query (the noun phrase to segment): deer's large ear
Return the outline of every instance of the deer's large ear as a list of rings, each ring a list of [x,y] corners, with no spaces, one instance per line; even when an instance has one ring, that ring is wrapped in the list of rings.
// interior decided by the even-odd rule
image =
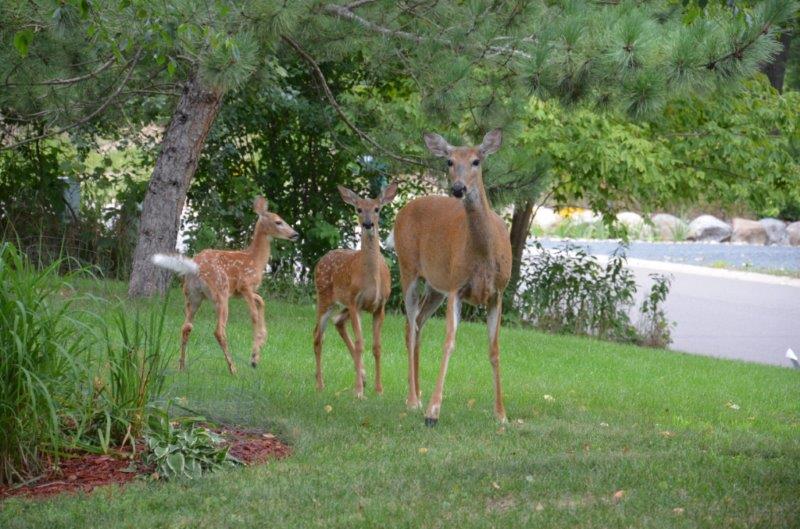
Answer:
[[[351,190],[343,186],[339,185],[337,187],[342,198],[344,202],[353,206],[356,207],[358,202],[359,198],[357,194]]]
[[[482,155],[485,156],[494,153],[500,148],[502,141],[502,130],[498,128],[487,133],[484,137],[479,149]]]
[[[381,206],[382,206],[392,201],[395,197],[398,190],[398,181],[393,181],[385,188],[381,194],[380,198],[380,202]]]
[[[434,133],[425,133],[423,136],[426,146],[432,154],[438,157],[448,157],[453,148],[442,136]]]
[[[257,214],[262,215],[268,212],[268,207],[267,200],[263,196],[260,196],[255,199],[254,204],[254,210]]]

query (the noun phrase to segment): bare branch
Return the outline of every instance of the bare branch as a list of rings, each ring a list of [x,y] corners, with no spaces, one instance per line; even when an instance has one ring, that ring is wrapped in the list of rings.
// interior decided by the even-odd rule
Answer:
[[[40,140],[41,139],[57,135],[87,123],[105,111],[108,107],[120,93],[131,77],[141,55],[142,49],[140,46],[126,66],[128,69],[127,73],[114,91],[94,111],[77,121],[67,126],[26,139],[16,143],[5,146],[0,146],[0,150],[13,149],[25,144]]]
[[[336,100],[334,95],[331,90],[322,71],[317,63],[295,40],[285,35],[281,38],[287,43],[307,62],[318,79],[325,95],[331,105],[335,110],[345,124],[365,142],[370,145],[379,150],[394,160],[428,168],[427,164],[421,162],[413,159],[398,155],[384,147],[366,133],[360,129],[350,120]]]

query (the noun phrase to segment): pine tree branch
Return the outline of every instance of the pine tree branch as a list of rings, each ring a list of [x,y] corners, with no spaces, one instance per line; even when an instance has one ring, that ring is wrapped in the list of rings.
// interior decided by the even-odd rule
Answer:
[[[54,79],[40,82],[28,83],[10,83],[6,82],[4,86],[55,86],[72,85],[95,77],[110,67],[115,62],[115,58],[113,57],[95,70],[85,75],[72,78],[62,79]]]
[[[326,97],[331,105],[345,124],[358,136],[366,143],[379,150],[394,160],[427,168],[428,165],[417,160],[398,155],[381,145],[369,135],[360,129],[350,120],[336,100],[334,95],[328,84],[324,74],[315,60],[293,39],[289,36],[283,35],[282,40],[288,44],[308,63],[319,82]]]
[[[426,37],[405,31],[389,28],[378,24],[358,15],[350,10],[348,7],[335,4],[328,4],[322,7],[326,13],[338,16],[357,23],[363,27],[369,30],[386,36],[398,38],[418,44],[425,42],[433,42],[454,48],[454,43],[447,39],[442,38]],[[529,59],[533,57],[530,54],[512,47],[498,46],[490,45],[485,49],[494,55],[503,55],[508,54]]]
[[[0,150],[6,150],[13,149],[26,144],[63,133],[67,131],[80,126],[90,121],[105,111],[122,91],[131,77],[142,53],[142,47],[138,48],[133,57],[125,66],[128,70],[125,76],[114,91],[104,100],[102,104],[89,114],[75,122],[67,126],[26,139],[19,142],[4,146],[0,146]]]
[[[741,46],[734,46],[734,50],[727,54],[707,62],[703,66],[709,70],[714,70],[719,63],[732,58],[741,59],[742,56],[747,49],[755,44],[759,39],[761,37],[767,34],[772,24],[768,21],[762,28],[760,32],[752,39]]]

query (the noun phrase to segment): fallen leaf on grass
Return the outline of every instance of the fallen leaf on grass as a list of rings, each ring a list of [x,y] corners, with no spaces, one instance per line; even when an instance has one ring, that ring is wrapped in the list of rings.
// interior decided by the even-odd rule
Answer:
[[[683,515],[685,511],[685,509],[680,507],[677,507],[673,509],[672,512],[677,515]]]
[[[428,448],[424,447],[420,447],[418,451],[420,454],[424,455],[428,453]]]
[[[733,401],[729,401],[726,403],[726,407],[733,410],[739,410],[740,408],[741,407],[737,404],[732,402]]]
[[[601,422],[598,424],[602,427],[609,427],[609,424],[606,422]]]
[[[333,409],[331,405],[325,405],[324,409],[326,413],[331,413],[332,409]]]
[[[518,419],[514,422],[516,422],[516,424],[520,425],[524,424],[524,421],[522,419]]]
[[[612,502],[615,504],[619,503],[623,498],[625,495],[625,491],[623,490],[618,490],[613,494],[612,498]]]
[[[472,409],[474,407],[476,400],[474,399],[470,399],[467,401],[467,405],[468,409]]]
[[[543,510],[544,510],[544,506],[541,502],[537,502],[534,507],[535,511],[539,512]]]
[[[665,438],[672,438],[676,436],[675,432],[674,432],[666,430],[660,432],[660,435]]]
[[[269,433],[266,433],[262,434],[262,437],[268,439],[274,439],[275,437],[273,434]]]
[[[555,399],[552,395],[546,394],[543,397],[545,401],[550,402],[554,402],[555,400]]]
[[[492,488],[496,489],[494,490],[499,490],[500,488],[499,484],[496,482],[492,482]]]
[[[529,482],[533,482],[534,480],[533,476],[532,475],[528,475],[524,478]]]

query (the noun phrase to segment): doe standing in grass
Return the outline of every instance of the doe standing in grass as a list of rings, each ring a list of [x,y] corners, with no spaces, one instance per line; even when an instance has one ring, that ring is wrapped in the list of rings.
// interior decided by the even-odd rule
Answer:
[[[315,284],[317,295],[317,321],[314,332],[314,349],[316,360],[316,384],[318,391],[324,387],[321,362],[322,342],[327,323],[337,303],[345,307],[334,318],[334,323],[353,358],[356,374],[356,396],[363,399],[364,385],[364,370],[362,362],[363,340],[359,311],[363,310],[373,313],[373,353],[375,361],[375,392],[382,394],[380,363],[381,351],[380,333],[385,313],[385,305],[390,295],[391,281],[389,269],[381,253],[378,231],[380,209],[394,198],[398,186],[397,182],[392,182],[377,199],[363,199],[349,189],[339,186],[339,191],[344,202],[356,208],[361,228],[361,245],[359,250],[336,249],[321,258],[315,269]],[[352,325],[355,343],[350,338],[344,326],[349,318]]]
[[[258,197],[254,204],[254,211],[258,214],[251,245],[244,251],[203,250],[192,259],[186,257],[155,254],[151,261],[158,266],[169,269],[184,276],[185,320],[183,325],[179,365],[180,370],[185,370],[186,345],[193,327],[193,318],[204,298],[209,298],[215,306],[217,317],[215,336],[223,352],[231,374],[236,374],[236,369],[228,349],[226,331],[230,296],[242,296],[247,303],[253,324],[253,339],[251,365],[255,368],[260,360],[260,351],[267,338],[267,330],[264,318],[264,300],[256,291],[261,282],[271,251],[270,245],[273,238],[285,239],[296,241],[300,236],[281,217],[268,211],[267,202],[264,197]]]
[[[425,143],[433,155],[446,158],[453,197],[427,196],[411,200],[397,215],[394,230],[394,243],[398,259],[407,320],[406,337],[409,365],[407,406],[415,409],[420,407],[419,366],[420,335],[423,324],[447,298],[446,336],[439,375],[425,415],[426,426],[434,426],[438,419],[442,401],[443,387],[449,360],[454,348],[462,301],[486,307],[489,344],[489,358],[493,371],[495,395],[495,415],[499,421],[506,422],[501,390],[499,360],[499,336],[503,293],[510,278],[512,253],[508,230],[502,218],[491,209],[482,181],[482,165],[487,156],[497,151],[501,144],[501,131],[496,129],[486,134],[481,144],[473,147],[454,147],[437,134],[424,134]],[[425,280],[426,288],[422,299],[417,292],[418,280]]]

